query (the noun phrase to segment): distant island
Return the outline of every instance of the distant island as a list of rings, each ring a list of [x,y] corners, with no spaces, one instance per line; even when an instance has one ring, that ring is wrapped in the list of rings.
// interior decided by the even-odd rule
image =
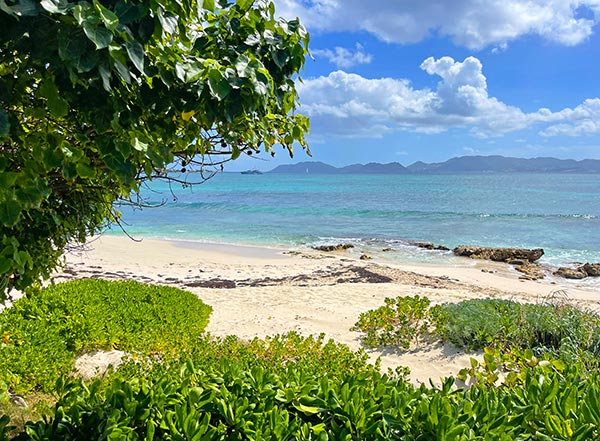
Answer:
[[[527,159],[494,155],[496,156],[465,156],[453,158],[441,163],[432,163],[416,162],[406,167],[397,162],[383,164],[379,163],[357,164],[341,167],[336,167],[320,162],[301,162],[296,164],[280,165],[268,173],[298,173],[321,174],[402,174],[469,173],[600,173],[600,160],[588,159],[583,160],[561,159],[546,157],[542,157]]]

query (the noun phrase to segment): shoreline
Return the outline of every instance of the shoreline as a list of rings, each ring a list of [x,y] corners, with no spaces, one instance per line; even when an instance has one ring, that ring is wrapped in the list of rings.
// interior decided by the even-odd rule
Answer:
[[[524,274],[518,272],[515,266],[505,263],[482,259],[473,259],[455,255],[452,250],[428,249],[416,244],[428,242],[413,240],[392,240],[392,242],[401,244],[401,248],[384,250],[369,243],[378,239],[350,238],[331,238],[326,244],[341,243],[352,243],[354,247],[346,251],[345,257],[359,259],[362,253],[369,255],[375,262],[385,265],[404,267],[413,267],[419,270],[426,268],[476,268],[481,270],[488,269],[495,272],[507,273],[520,277]],[[270,251],[309,253],[316,251],[310,244],[300,244],[290,245],[219,241],[190,238],[180,238],[145,236],[134,237],[135,241],[142,241],[146,240],[172,243],[177,246],[184,248],[194,248],[218,250],[238,256],[259,257],[265,253],[269,255]],[[545,262],[543,255],[540,260],[533,263],[539,266],[545,277],[540,280],[553,284],[563,284],[569,289],[600,290],[600,277],[588,277],[584,279],[572,279],[556,276],[552,274],[561,267],[575,268],[587,262],[571,261],[558,265]],[[127,238],[122,234],[104,234],[100,237]],[[478,246],[494,248],[494,245],[469,244],[469,246]]]
[[[600,311],[600,291],[558,283],[519,280],[517,275],[503,269],[504,264],[482,261],[463,267],[404,265],[386,264],[375,259],[364,261],[339,252],[327,253],[310,250],[303,251],[238,245],[171,241],[150,239],[134,242],[126,237],[104,236],[89,243],[87,251],[67,254],[65,271],[56,275],[57,281],[86,277],[101,277],[111,279],[132,279],[144,282],[177,286],[192,292],[214,308],[206,331],[216,336],[235,335],[246,340],[294,331],[304,335],[325,335],[354,349],[361,349],[360,334],[350,330],[362,312],[381,306],[385,298],[406,295],[426,295],[434,304],[480,297],[493,297],[535,302],[560,289],[566,289],[571,301],[586,308]],[[407,365],[410,369],[412,382],[425,382],[456,374],[460,369],[469,365],[471,355],[441,344],[403,352],[386,349],[368,351],[372,361],[380,356],[383,369]]]

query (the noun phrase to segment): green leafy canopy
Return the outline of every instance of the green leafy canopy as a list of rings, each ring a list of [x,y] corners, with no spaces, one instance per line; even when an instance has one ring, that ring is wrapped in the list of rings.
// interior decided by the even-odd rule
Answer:
[[[110,221],[118,221],[118,214],[112,205],[115,200],[129,197],[145,179],[169,176],[170,167],[208,172],[243,153],[264,151],[273,154],[277,144],[292,154],[295,145],[307,149],[305,138],[309,125],[307,118],[295,112],[298,99],[294,81],[305,61],[309,36],[298,20],[275,19],[274,5],[267,0],[207,1],[155,0],[144,2],[125,0],[70,1],[66,0],[17,0],[0,4],[0,237],[0,300],[10,288],[25,289],[51,273],[69,241],[80,241],[102,229]]]

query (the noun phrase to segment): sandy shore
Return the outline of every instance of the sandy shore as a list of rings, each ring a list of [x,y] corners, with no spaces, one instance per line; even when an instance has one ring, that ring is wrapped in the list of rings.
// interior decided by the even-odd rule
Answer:
[[[526,281],[518,279],[518,274],[499,264],[466,260],[463,266],[417,266],[384,264],[376,260],[362,261],[341,253],[323,253],[309,250],[291,251],[281,249],[145,239],[137,243],[125,237],[104,236],[89,243],[85,251],[67,253],[65,271],[58,275],[57,280],[86,277],[100,277],[112,279],[132,279],[181,287],[196,294],[214,309],[206,331],[219,336],[234,334],[243,338],[261,337],[292,331],[305,335],[322,333],[353,348],[361,348],[360,333],[350,331],[360,313],[382,305],[385,297],[420,294],[428,296],[434,303],[449,302],[476,297],[493,297],[529,301],[535,301],[557,290],[566,290],[571,300],[588,308],[600,311],[600,292],[588,286],[558,281]],[[448,347],[436,345],[417,348],[409,352],[382,350],[369,351],[372,358],[381,357],[383,367],[409,366],[413,382],[422,382],[455,374],[463,367],[468,367],[470,355]]]

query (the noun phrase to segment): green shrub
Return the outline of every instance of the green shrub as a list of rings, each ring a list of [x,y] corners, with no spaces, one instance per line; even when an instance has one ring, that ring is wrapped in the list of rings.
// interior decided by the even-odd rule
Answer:
[[[432,316],[429,312],[430,300],[426,297],[417,296],[411,297],[386,298],[384,306],[360,314],[359,320],[351,330],[364,332],[362,339],[365,345],[369,347],[384,346],[395,346],[405,350],[409,349],[413,342],[418,343],[418,339],[427,333],[431,325]]]
[[[409,349],[412,344],[424,338],[436,338],[470,350],[479,350],[485,347],[533,349],[539,354],[546,352],[558,354],[566,361],[585,361],[589,367],[600,365],[596,360],[600,350],[600,318],[597,314],[579,309],[564,300],[535,304],[531,304],[499,299],[473,299],[455,303],[448,303],[431,307],[427,297],[408,297],[386,298],[384,306],[362,313],[352,329],[364,332],[363,341],[369,347],[381,345]]]
[[[0,383],[5,382],[14,392],[24,392],[34,388],[51,391],[57,378],[73,369],[76,355],[96,349],[119,349],[130,352],[174,354],[187,349],[199,339],[207,323],[212,308],[203,303],[193,294],[171,287],[147,285],[132,281],[79,280],[50,286],[31,297],[18,300],[13,307],[0,313]]]
[[[239,365],[235,359],[223,358],[222,362],[205,370],[191,362],[180,364],[176,376],[151,374],[127,381],[116,378],[105,388],[98,379],[90,385],[72,380],[58,384],[59,397],[53,418],[28,424],[15,440],[52,439],[70,440],[83,439],[184,439],[229,440],[265,439],[284,440],[380,440],[384,439],[413,440],[472,440],[559,439],[581,440],[598,439],[600,435],[600,379],[596,376],[583,377],[577,367],[529,358],[519,379],[508,386],[493,387],[487,382],[478,382],[468,389],[455,389],[451,379],[445,381],[440,388],[416,387],[401,379],[388,377],[369,367],[341,378],[314,372],[309,368],[290,364],[283,371],[257,366],[249,369]]]
[[[555,304],[530,304],[498,299],[473,299],[454,304],[445,304],[441,306],[441,313],[436,328],[438,335],[445,341],[449,341],[458,346],[473,349],[481,349],[487,346],[531,348],[538,350],[538,352],[549,351],[566,354],[570,351],[595,351],[600,317],[593,313],[584,311],[563,302]]]

